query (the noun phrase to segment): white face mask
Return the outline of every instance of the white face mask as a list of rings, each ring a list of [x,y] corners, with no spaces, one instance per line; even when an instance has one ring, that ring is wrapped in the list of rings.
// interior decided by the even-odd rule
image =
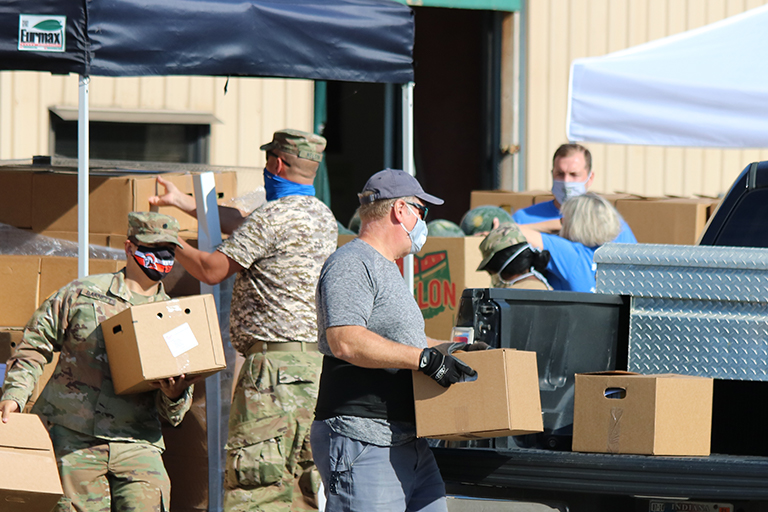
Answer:
[[[516,283],[532,276],[538,279],[546,285],[547,289],[552,289],[544,276],[535,270],[531,269],[528,273],[523,274],[509,281],[505,280],[498,274],[492,275],[492,287],[497,288],[512,288]]]
[[[524,244],[501,265],[498,273],[492,275],[492,286],[495,287],[502,288],[509,287],[521,279],[531,274],[526,274],[510,281],[504,280],[501,276],[501,274],[507,266],[519,256],[524,251],[532,247],[528,244]]]
[[[583,182],[568,182],[557,180],[553,180],[552,192],[558,203],[562,205],[567,199],[585,194],[587,190],[586,186],[591,177],[591,171]]]
[[[406,208],[417,218],[416,224],[412,230],[408,231],[402,223],[400,223],[401,227],[406,231],[411,241],[411,248],[409,254],[415,254],[420,251],[427,239],[428,228],[425,222],[406,204]]]

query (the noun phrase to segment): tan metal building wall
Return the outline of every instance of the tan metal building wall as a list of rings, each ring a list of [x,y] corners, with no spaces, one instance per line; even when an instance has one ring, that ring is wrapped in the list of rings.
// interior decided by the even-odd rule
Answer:
[[[565,126],[570,63],[577,58],[602,55],[702,26],[765,4],[768,0],[527,0],[527,43],[526,181],[528,189],[548,189],[551,185],[550,171],[552,154],[561,143],[566,142]],[[665,195],[691,196],[696,194],[714,196],[726,191],[740,171],[750,162],[768,159],[768,149],[731,150],[590,144],[586,144],[593,154],[594,183],[593,190],[604,192],[627,192],[650,196]]]
[[[311,131],[313,124],[313,81],[303,80],[249,78],[231,78],[224,94],[226,78],[212,77],[138,77],[118,78],[92,77],[90,85],[90,105],[92,109],[105,108],[206,112],[214,115],[221,123],[211,125],[210,164],[217,165],[260,167],[264,166],[264,155],[258,149],[261,144],[270,140],[274,130],[290,127]],[[16,159],[49,154],[49,108],[53,106],[78,107],[78,76],[59,76],[38,72],[0,72],[0,159]],[[254,183],[261,183],[262,178],[249,173],[238,176],[239,193],[244,193],[252,189]]]

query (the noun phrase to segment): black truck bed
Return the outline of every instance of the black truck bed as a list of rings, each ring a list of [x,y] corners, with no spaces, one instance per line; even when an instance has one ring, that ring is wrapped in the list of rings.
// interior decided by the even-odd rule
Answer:
[[[666,457],[565,452],[537,449],[433,448],[434,453],[446,484],[455,489],[470,486],[477,497],[483,495],[482,488],[496,488],[511,491],[503,494],[512,497],[515,490],[528,491],[532,490],[637,496],[675,497],[719,500],[768,500],[768,457],[721,455],[712,455],[708,457]]]

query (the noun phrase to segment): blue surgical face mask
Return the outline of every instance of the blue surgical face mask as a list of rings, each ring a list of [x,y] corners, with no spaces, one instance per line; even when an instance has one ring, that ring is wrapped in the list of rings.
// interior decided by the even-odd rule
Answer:
[[[586,193],[586,186],[591,176],[591,171],[583,182],[568,182],[557,180],[553,180],[552,192],[558,203],[562,205],[566,200]]]
[[[294,195],[315,196],[315,189],[313,185],[305,185],[291,181],[273,174],[264,167],[264,184],[266,192],[266,199],[270,201],[284,197]]]
[[[401,227],[406,231],[411,241],[411,248],[409,254],[416,254],[421,250],[427,239],[428,229],[427,225],[406,203],[406,207],[417,219],[416,223],[411,231],[408,231],[402,223],[400,223]]]

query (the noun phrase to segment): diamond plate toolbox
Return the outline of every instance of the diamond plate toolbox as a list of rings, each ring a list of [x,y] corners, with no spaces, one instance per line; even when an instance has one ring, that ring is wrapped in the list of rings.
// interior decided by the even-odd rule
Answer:
[[[598,293],[627,295],[631,297],[628,369],[640,373],[673,373],[734,380],[768,381],[768,249],[698,246],[636,244],[606,244],[595,253]]]

